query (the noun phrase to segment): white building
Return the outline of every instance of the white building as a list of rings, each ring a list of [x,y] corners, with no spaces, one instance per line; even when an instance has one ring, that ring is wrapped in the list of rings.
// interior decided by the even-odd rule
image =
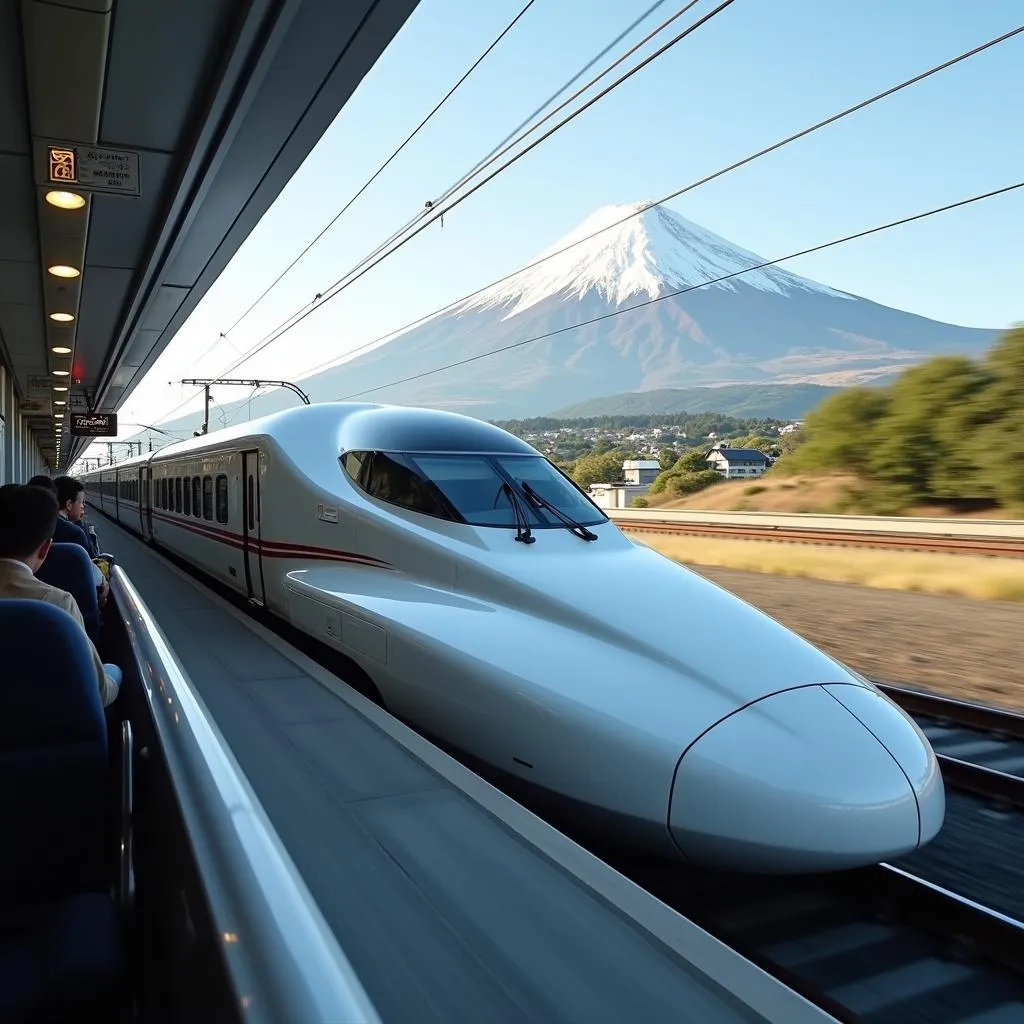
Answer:
[[[726,479],[748,478],[763,475],[771,465],[770,458],[757,449],[732,448],[720,443],[712,449],[706,460],[710,467],[716,470]]]
[[[628,460],[623,463],[623,478],[626,483],[633,485],[650,485],[662,470],[659,460]]]
[[[592,484],[588,489],[588,495],[600,509],[617,509],[631,507],[634,498],[646,496],[650,488],[650,484],[638,485],[621,482]]]

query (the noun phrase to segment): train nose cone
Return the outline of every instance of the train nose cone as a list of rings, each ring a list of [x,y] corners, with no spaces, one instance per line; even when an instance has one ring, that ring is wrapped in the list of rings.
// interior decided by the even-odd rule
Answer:
[[[913,787],[918,806],[920,821],[919,845],[923,846],[939,832],[944,822],[945,806],[945,791],[937,759],[929,742],[915,722],[893,702],[882,694],[862,686],[843,684],[830,684],[823,687],[845,707],[878,739],[897,762]]]
[[[808,872],[844,869],[874,863],[910,852],[918,846],[922,826],[914,787],[897,761],[857,715],[822,686],[807,686],[775,694],[738,711],[713,727],[687,750],[677,769],[670,803],[669,826],[674,839],[686,856],[695,863],[728,870],[767,872]]]

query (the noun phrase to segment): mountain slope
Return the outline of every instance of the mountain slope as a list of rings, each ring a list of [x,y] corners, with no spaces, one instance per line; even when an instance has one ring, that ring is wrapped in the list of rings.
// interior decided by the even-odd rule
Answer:
[[[711,284],[707,283],[765,262],[759,257],[664,208],[641,204],[604,207],[510,278],[380,347],[302,382],[314,401],[339,400],[410,376],[419,378],[365,394],[365,400],[450,408],[486,418],[539,415],[603,395],[722,384],[810,384],[831,387],[874,381],[941,353],[979,354],[993,342],[998,332],[949,325],[884,306],[803,278],[780,267],[764,267]],[[288,406],[294,399],[286,394],[271,394],[252,402],[253,416]],[[479,359],[484,353],[509,346],[509,350]]]
[[[638,392],[625,392],[591,399],[554,410],[549,415],[556,418],[586,418],[600,416],[624,416],[711,412],[743,418],[800,419],[824,400],[842,389],[812,384],[759,384],[755,385],[729,385],[717,387],[672,388]]]

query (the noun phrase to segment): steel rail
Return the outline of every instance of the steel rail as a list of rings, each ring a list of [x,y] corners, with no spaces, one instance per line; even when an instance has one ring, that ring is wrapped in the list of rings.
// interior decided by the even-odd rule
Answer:
[[[838,530],[810,527],[801,529],[790,527],[691,523],[666,520],[615,520],[616,525],[624,532],[686,535],[824,546],[854,547],[996,557],[1024,558],[1024,541],[1008,538],[955,537],[930,534],[888,533],[870,531]]]

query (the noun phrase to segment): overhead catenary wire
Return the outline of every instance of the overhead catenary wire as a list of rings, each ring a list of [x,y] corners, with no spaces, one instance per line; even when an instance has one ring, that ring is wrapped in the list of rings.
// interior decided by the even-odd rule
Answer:
[[[658,0],[620,33],[585,65],[580,69],[554,93],[483,158],[466,174],[444,192],[442,196],[447,197],[459,184],[463,183],[475,174],[479,168],[485,166],[494,154],[507,148],[506,144],[527,124],[554,100],[569,88],[639,24],[667,1]],[[317,307],[316,305],[322,297],[322,293],[318,292],[313,299],[291,315],[254,346],[245,352],[240,354],[240,358],[217,376],[223,376],[230,373],[263,350],[270,344],[300,322]],[[430,211],[429,207],[420,212],[404,225],[394,232],[330,287],[334,288],[376,256],[386,247],[428,215]],[[694,6],[700,0],[690,0],[677,13],[662,23],[639,43],[633,46],[624,56],[619,58],[589,82],[582,91],[584,91],[607,74],[637,49],[664,29],[681,15]],[[228,340],[227,336],[248,314],[302,256],[317,239],[314,239],[282,273],[270,287],[250,306],[227,332],[222,332],[221,338]],[[166,414],[165,418],[171,416],[190,402],[200,393],[196,392],[186,398]],[[337,215],[317,237],[321,237],[338,218]],[[515,21],[525,13],[525,7]],[[357,195],[350,201],[349,205],[359,196]],[[397,155],[401,146],[390,159]],[[467,73],[456,87],[467,77]],[[377,173],[384,169],[383,165]],[[401,145],[406,145],[409,140]],[[575,95],[579,95],[579,90]]]
[[[689,0],[679,9],[559,105],[524,131],[522,129],[569,87],[636,26],[666,0],[659,0],[619,35],[510,133],[495,148],[403,225],[395,230],[331,285],[328,292],[347,284],[348,280],[387,248],[429,216],[433,208],[446,201],[462,187],[501,157],[521,143],[539,128],[649,42],[668,28],[671,24],[698,4],[702,0]],[[298,310],[270,333],[275,337],[260,342],[249,352],[240,354],[240,361],[233,365],[232,370],[246,360],[282,335],[303,318]],[[431,220],[443,219],[445,213],[456,204],[452,204]],[[322,298],[319,292],[314,301]]]
[[[471,196],[553,135],[648,65],[734,3],[737,0],[720,0],[717,6],[693,23],[639,63],[633,67],[494,170],[470,189],[439,210],[434,206],[426,217],[409,233],[386,252],[378,253],[375,259],[355,273],[351,271],[333,283],[312,306],[299,315],[290,317],[284,326],[278,328],[223,372],[229,374],[248,361],[354,283],[363,276],[401,248],[428,227]],[[699,0],[691,0],[691,6]]]
[[[362,352],[463,304],[475,297],[607,232],[650,209],[655,208],[743,167],[807,136],[871,106],[1014,37],[1024,32],[1022,25],[894,85],[751,154],[664,196],[644,208],[632,212],[595,231],[537,259],[443,306],[386,333],[300,373],[298,377],[302,379],[348,360]]]
[[[358,278],[347,279],[354,273],[379,254],[404,231],[409,230],[430,213],[429,209],[421,212],[405,226],[392,233],[390,237],[378,246],[369,254],[342,275],[328,290],[331,294],[325,295],[319,291],[312,300],[293,313],[286,320],[248,350],[217,375],[222,376],[230,374],[302,322],[311,313],[344,290]],[[560,128],[576,117],[613,88],[621,84],[652,60],[673,46],[733,2],[733,0],[726,0],[708,14],[652,55],[631,71],[614,82],[601,93],[594,97],[586,104],[548,132],[540,139],[535,140],[527,149],[508,162],[505,166],[509,166]],[[623,32],[599,54],[554,93],[552,98],[556,98],[589,70],[600,57],[625,36],[649,14],[661,4],[657,3],[650,7],[627,29]],[[627,52],[626,57],[674,22],[678,16],[696,5],[700,0],[689,0],[678,12],[661,24]],[[421,230],[440,217],[470,195],[468,194],[454,204],[440,211],[419,229],[382,256],[379,262],[408,242]],[[624,58],[620,57],[587,84],[584,91],[602,78],[621,63]],[[196,392],[183,399],[169,412],[165,414],[165,419],[170,417],[200,394]],[[504,167],[488,176],[487,181],[492,180]],[[477,164],[478,167],[484,165],[488,158],[486,157]],[[500,142],[498,149],[505,144]],[[545,103],[539,110],[544,110]]]
[[[257,297],[220,337],[225,338],[234,331],[310,250],[324,236],[425,127],[504,38],[525,15],[537,0],[529,0],[440,100],[356,192],[319,232]]]
[[[681,295],[740,277],[746,274],[869,236],[1017,190],[1024,187],[1022,181],[867,229],[766,261],[640,302],[632,306],[614,311],[506,345],[434,368],[345,396],[339,401],[347,401],[439,373],[633,312]]]

